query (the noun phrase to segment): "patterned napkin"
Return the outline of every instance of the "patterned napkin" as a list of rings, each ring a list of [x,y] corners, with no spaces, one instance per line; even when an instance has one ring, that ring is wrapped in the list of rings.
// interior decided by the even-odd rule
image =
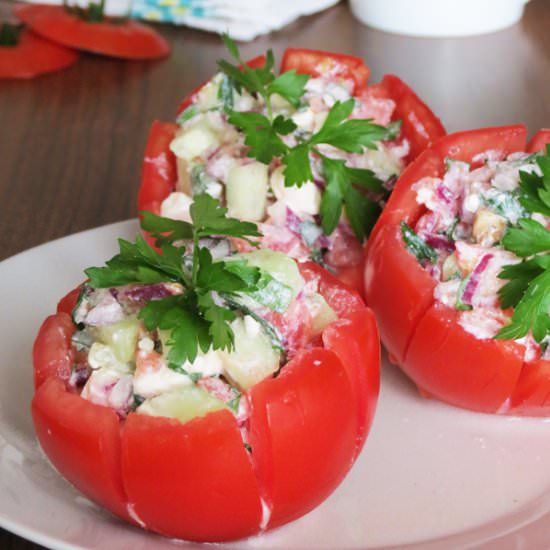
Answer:
[[[321,11],[336,4],[340,0],[132,0],[106,0],[106,11],[107,15],[122,15],[130,11],[131,16],[151,21],[183,25],[217,33],[228,32],[235,39],[241,41],[249,41],[260,35],[279,29],[301,16]],[[62,0],[27,0],[36,3],[62,4]],[[85,4],[86,0],[78,0],[78,4]]]

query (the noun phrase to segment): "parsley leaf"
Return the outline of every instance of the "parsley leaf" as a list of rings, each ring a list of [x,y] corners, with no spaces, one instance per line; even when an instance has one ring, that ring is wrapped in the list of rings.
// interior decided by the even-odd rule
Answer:
[[[276,93],[284,98],[295,107],[299,106],[301,98],[304,94],[305,90],[305,86],[310,77],[309,75],[295,73],[297,72],[293,69],[281,74],[273,80],[268,87],[267,92],[270,95]]]
[[[265,164],[269,164],[274,157],[283,155],[287,152],[288,148],[279,136],[275,128],[267,117],[259,113],[253,112],[246,112],[228,111],[228,121],[238,128],[244,131],[245,135],[245,143],[250,149],[247,156],[252,157]],[[281,121],[277,123],[281,126]]]
[[[285,186],[289,187],[295,185],[299,187],[308,181],[313,181],[313,175],[309,158],[310,150],[309,144],[305,143],[296,146],[288,151],[283,160],[285,166],[284,173]]]
[[[286,288],[260,268],[250,265],[243,259],[214,261],[209,249],[201,245],[201,239],[224,236],[247,239],[260,235],[256,224],[227,217],[227,209],[220,206],[219,202],[206,194],[195,195],[190,211],[193,223],[167,219],[150,213],[143,213],[142,228],[153,236],[160,251],[151,248],[142,236],[137,236],[134,243],[119,239],[119,253],[107,262],[105,267],[92,267],[86,270],[90,287],[107,288],[136,283],[149,284],[168,282],[178,283],[172,296],[147,301],[138,314],[149,331],[157,330],[169,331],[167,360],[169,367],[187,375],[182,365],[187,361],[194,361],[201,349],[204,353],[210,349],[233,349],[234,337],[230,323],[236,316],[235,311],[227,307],[227,302],[222,296],[248,295],[264,305],[277,311],[285,311],[288,303]],[[183,242],[185,246],[175,246]]]
[[[521,338],[531,331],[535,340],[540,343],[550,334],[550,231],[544,225],[533,219],[526,217],[518,220],[517,226],[509,227],[502,240],[503,247],[524,259],[521,263],[504,266],[498,277],[509,281],[498,291],[502,308],[514,307],[511,323],[501,329],[495,338],[504,339],[516,339]],[[534,156],[530,161],[535,160],[541,173],[520,171],[520,193],[519,202],[530,213],[537,213],[550,216],[550,145],[547,144],[545,153]]]
[[[355,183],[361,183],[365,188],[373,190],[380,190],[382,185],[372,172],[348,167],[343,159],[334,159],[322,156],[322,164],[326,185],[321,202],[321,225],[325,234],[330,234],[337,226],[344,206],[351,227],[358,240],[362,241],[370,232],[380,213],[381,209],[377,203],[353,187]]]
[[[322,127],[310,140],[310,144],[327,144],[350,153],[361,153],[365,148],[376,149],[377,147],[375,142],[387,139],[389,133],[387,128],[373,123],[367,119],[355,119],[347,120],[353,109],[356,101],[352,98],[342,103],[336,102],[332,107]]]
[[[545,154],[536,156],[535,160],[542,174],[541,176],[533,172],[519,171],[521,195],[519,200],[522,206],[529,211],[540,213],[546,216],[550,216],[550,144],[547,144]]]
[[[518,221],[518,227],[510,227],[506,232],[502,240],[503,247],[521,257],[526,257],[534,255],[538,253],[550,250],[550,231],[537,221],[529,218],[523,218]]]

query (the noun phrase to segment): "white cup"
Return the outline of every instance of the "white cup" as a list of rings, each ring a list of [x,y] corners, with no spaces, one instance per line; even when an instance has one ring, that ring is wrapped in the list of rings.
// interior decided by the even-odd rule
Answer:
[[[512,25],[521,19],[526,0],[350,0],[352,12],[363,23],[384,31],[414,36],[437,37],[474,35],[497,31]]]

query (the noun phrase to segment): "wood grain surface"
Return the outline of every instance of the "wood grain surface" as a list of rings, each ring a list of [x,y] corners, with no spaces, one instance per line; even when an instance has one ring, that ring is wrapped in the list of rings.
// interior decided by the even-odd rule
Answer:
[[[79,231],[135,216],[142,155],[149,126],[154,119],[171,120],[180,99],[214,72],[216,60],[224,54],[219,37],[190,29],[159,25],[158,29],[170,42],[174,51],[168,59],[157,62],[125,62],[86,54],[69,70],[27,81],[0,81],[0,260],[30,247]],[[550,127],[550,0],[531,0],[521,23],[504,31],[471,38],[443,39],[410,38],[381,32],[363,26],[354,20],[346,3],[320,14],[303,18],[282,30],[242,46],[243,58],[250,58],[271,46],[278,58],[287,45],[331,50],[359,55],[365,58],[372,71],[371,81],[377,81],[386,73],[396,73],[411,85],[442,119],[449,131],[484,126],[523,122],[527,124],[531,133],[543,126]],[[34,550],[41,547],[0,529],[0,550]],[[11,4],[0,2],[0,15],[10,12]]]

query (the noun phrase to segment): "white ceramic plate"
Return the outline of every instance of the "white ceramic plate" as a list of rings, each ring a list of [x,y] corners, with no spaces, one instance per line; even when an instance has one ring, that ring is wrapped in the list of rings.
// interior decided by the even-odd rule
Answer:
[[[481,548],[485,549],[550,548],[550,423],[538,420],[523,420],[470,413],[420,398],[403,376],[391,366],[385,364],[378,410],[374,425],[361,456],[343,484],[321,506],[297,522],[257,537],[221,546],[225,549],[365,549],[393,547],[416,549]],[[81,233],[35,248],[0,263],[0,526],[49,547],[63,549],[152,550],[174,548],[197,548],[205,546],[167,540],[121,523],[95,507],[58,476],[42,454],[34,438],[29,409],[32,393],[31,345],[42,319],[54,310],[58,298],[81,281],[83,267],[99,265],[116,252],[116,237],[132,238],[138,228],[135,221],[127,221]]]

